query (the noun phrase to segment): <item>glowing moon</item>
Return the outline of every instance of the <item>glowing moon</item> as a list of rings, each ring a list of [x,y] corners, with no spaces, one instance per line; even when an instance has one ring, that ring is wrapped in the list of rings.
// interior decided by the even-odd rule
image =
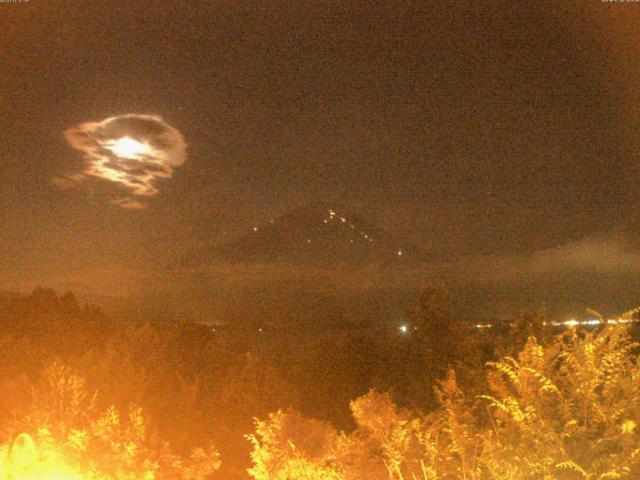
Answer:
[[[152,154],[153,150],[147,145],[129,137],[124,137],[107,142],[106,143],[105,147],[112,151],[118,157],[130,159],[137,159]]]
[[[87,176],[95,177],[117,184],[128,190],[132,196],[119,199],[112,202],[128,209],[137,209],[144,208],[145,204],[134,197],[149,197],[158,194],[157,184],[161,180],[171,178],[175,169],[183,164],[186,158],[186,144],[181,133],[157,115],[129,114],[108,118],[99,122],[87,122],[66,130],[65,136],[70,145],[84,154],[85,166],[83,172],[58,179],[58,184],[78,183]]]

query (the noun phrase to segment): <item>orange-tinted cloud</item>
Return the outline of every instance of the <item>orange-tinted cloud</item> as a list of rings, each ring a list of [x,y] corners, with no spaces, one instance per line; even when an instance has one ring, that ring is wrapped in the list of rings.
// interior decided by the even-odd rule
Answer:
[[[65,137],[72,147],[84,153],[86,167],[81,173],[65,177],[66,182],[79,182],[87,176],[92,176],[115,183],[129,190],[133,196],[140,197],[154,196],[158,191],[157,186],[158,179],[172,178],[174,169],[182,165],[186,158],[186,144],[181,133],[158,116],[154,115],[129,114],[107,118],[100,122],[86,122],[65,131]],[[144,203],[134,197],[128,197],[113,202],[125,208],[144,208]]]

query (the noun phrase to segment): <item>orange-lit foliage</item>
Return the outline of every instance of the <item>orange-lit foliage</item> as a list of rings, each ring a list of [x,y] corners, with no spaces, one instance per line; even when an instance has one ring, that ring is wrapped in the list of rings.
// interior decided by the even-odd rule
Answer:
[[[325,424],[304,419],[299,414],[277,412],[264,421],[258,421],[255,435],[250,437],[254,445],[252,475],[257,480],[292,480],[315,479],[347,480],[418,479],[511,480],[640,479],[640,368],[636,346],[621,327],[610,327],[598,334],[569,332],[556,338],[549,346],[542,346],[531,336],[516,358],[506,357],[487,365],[485,395],[467,398],[458,387],[453,371],[437,386],[436,395],[439,407],[428,415],[395,407],[388,395],[371,392],[350,405],[358,428],[350,434],[340,433]]]
[[[251,476],[257,480],[596,480],[640,478],[640,376],[636,348],[623,328],[611,327],[598,334],[569,332],[553,340],[541,316],[523,317],[500,339],[498,330],[480,340],[484,343],[479,355],[465,330],[452,328],[446,304],[425,296],[421,328],[432,331],[385,341],[376,331],[367,336],[357,330],[341,337],[330,331],[297,342],[279,331],[274,340],[248,339],[245,331],[214,334],[206,326],[193,324],[141,326],[114,324],[94,309],[80,307],[70,295],[58,297],[50,291],[39,290],[0,307],[0,453],[11,460],[1,464],[0,479],[12,468],[15,480],[58,478],[149,479],[245,478],[248,452],[253,445]],[[307,419],[289,409],[266,416],[277,408],[287,409],[298,396],[302,407],[340,424],[337,408],[373,385],[394,391],[394,396],[372,391],[350,403],[356,429],[345,434],[328,423]],[[498,344],[501,358],[482,369],[477,367]],[[250,430],[251,416],[264,417],[247,443],[241,435]],[[197,449],[197,445],[220,444],[224,463],[221,469],[214,449]],[[546,337],[542,344],[527,335],[533,332]],[[448,334],[437,338],[436,320]],[[422,398],[426,413],[415,407]],[[401,388],[413,379],[412,390]],[[435,376],[443,377],[433,390]],[[446,373],[444,365],[457,367]],[[336,337],[345,340],[336,347]]]
[[[490,473],[498,478],[510,475],[514,478],[583,478],[587,479],[640,478],[640,435],[635,426],[640,422],[640,366],[637,355],[637,345],[630,341],[624,328],[609,327],[600,333],[579,335],[573,331],[561,336],[547,348],[543,348],[531,337],[517,358],[508,357],[491,364],[488,380],[491,391],[487,398],[495,427],[485,444],[483,463]]]
[[[32,390],[51,358],[57,358],[85,378],[85,391],[100,393],[92,404],[94,412],[103,412],[113,406],[125,418],[131,404],[139,405],[145,412],[145,436],[157,443],[158,438],[168,441],[177,455],[188,457],[197,446],[213,443],[219,446],[225,460],[220,473],[225,478],[245,475],[250,448],[243,435],[252,428],[252,418],[289,404],[296,394],[267,355],[253,352],[242,336],[225,334],[213,335],[210,328],[205,325],[164,323],[138,325],[131,322],[116,322],[105,317],[98,309],[80,306],[70,294],[59,296],[50,290],[39,289],[28,295],[16,295],[0,300],[0,442],[8,442],[11,436],[22,431],[24,422],[32,413]]]
[[[123,414],[113,407],[102,411],[96,408],[96,396],[87,392],[84,380],[59,361],[54,361],[42,373],[40,380],[32,390],[31,400],[25,409],[23,417],[14,419],[12,426],[14,437],[0,452],[7,460],[0,478],[11,478],[15,480],[56,479],[152,480],[157,479],[208,479],[220,466],[217,452],[211,447],[204,449],[194,449],[189,457],[183,458],[173,453],[168,443],[152,438],[147,431],[146,421],[141,410],[132,406]]]

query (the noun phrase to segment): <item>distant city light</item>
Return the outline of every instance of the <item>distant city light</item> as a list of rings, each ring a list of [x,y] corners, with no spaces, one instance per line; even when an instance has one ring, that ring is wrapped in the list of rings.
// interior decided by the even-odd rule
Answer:
[[[590,320],[586,320],[582,322],[580,322],[580,324],[587,325],[596,325],[600,324],[600,320],[596,319],[592,319]],[[617,323],[617,321],[613,321],[607,321],[610,323]]]
[[[398,256],[402,256],[403,254],[403,252],[400,248],[397,253]]]
[[[399,326],[399,331],[404,334],[406,334],[407,333],[409,329],[407,325],[405,324]]]
[[[256,232],[258,231],[258,227],[256,225],[254,228],[253,226],[253,231]]]
[[[477,324],[474,326],[478,329],[484,329],[491,328],[494,326],[491,324]]]
[[[603,324],[610,324],[614,325],[619,324],[635,323],[639,321],[636,319],[622,318],[602,319],[596,318],[591,319],[581,320],[571,319],[566,321],[560,322],[552,322],[552,326],[575,326],[580,325],[591,326],[595,326]]]
[[[617,318],[603,319],[595,318],[580,320],[574,318],[564,321],[553,321],[551,322],[543,321],[543,326],[564,327],[589,326],[626,324],[631,323],[638,323],[640,320],[631,318]],[[479,324],[473,325],[477,329],[482,329],[493,328],[493,324],[487,323],[489,324]]]

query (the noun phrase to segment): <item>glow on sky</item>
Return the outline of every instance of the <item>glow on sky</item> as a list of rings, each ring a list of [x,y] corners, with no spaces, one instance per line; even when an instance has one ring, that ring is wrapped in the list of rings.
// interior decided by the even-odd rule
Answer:
[[[186,144],[181,133],[157,115],[128,114],[108,118],[99,122],[86,122],[67,130],[64,135],[70,145],[84,154],[85,168],[79,173],[57,179],[58,184],[77,184],[88,176],[95,177],[118,184],[128,190],[131,195],[113,202],[125,208],[142,208],[146,205],[138,197],[149,197],[158,193],[157,180],[171,178],[175,169],[183,164],[186,158]]]

